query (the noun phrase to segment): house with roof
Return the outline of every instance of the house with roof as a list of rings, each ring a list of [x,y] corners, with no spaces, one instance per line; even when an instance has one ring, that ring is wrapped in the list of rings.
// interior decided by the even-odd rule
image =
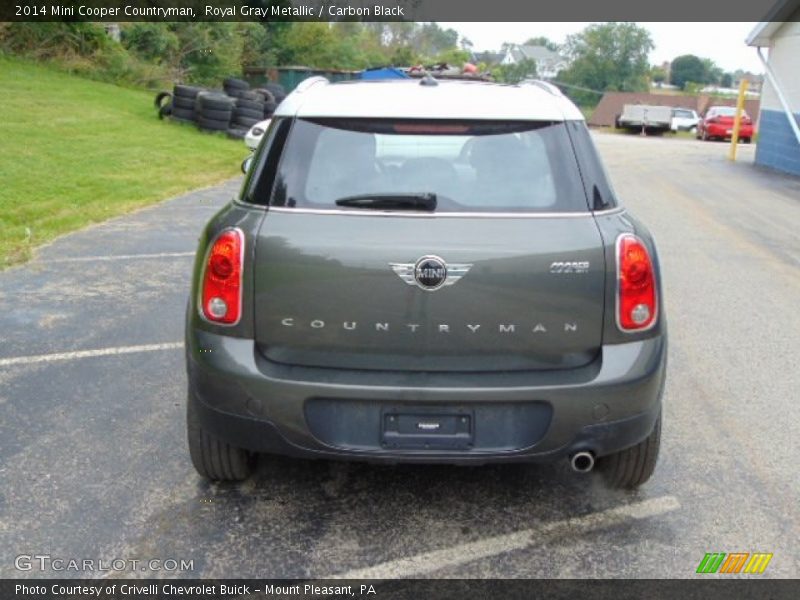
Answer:
[[[510,65],[517,64],[525,60],[530,60],[535,62],[537,67],[537,76],[542,79],[552,79],[556,77],[560,71],[565,69],[569,66],[567,59],[556,52],[544,46],[534,46],[513,44],[508,46],[501,61],[501,65]]]
[[[482,63],[491,66],[500,64],[504,57],[504,53],[488,51],[481,52],[471,52],[469,62],[476,65]]]
[[[764,82],[762,90],[755,162],[761,165],[800,176],[800,0],[779,0],[772,8],[764,20],[755,27],[746,40],[748,45],[754,47],[765,69]]]

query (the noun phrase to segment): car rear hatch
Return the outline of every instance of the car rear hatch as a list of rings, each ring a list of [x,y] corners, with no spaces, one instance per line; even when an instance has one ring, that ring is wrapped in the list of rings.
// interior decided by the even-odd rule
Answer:
[[[283,364],[356,369],[382,369],[428,371],[493,371],[572,368],[589,363],[601,346],[605,269],[602,239],[586,202],[574,156],[563,124],[516,124],[504,126],[470,123],[445,126],[415,123],[297,121],[288,138],[269,209],[257,238],[255,272],[255,339],[264,357]],[[436,197],[436,208],[415,203],[370,207],[371,197]],[[350,205],[335,202],[344,198],[368,198]]]

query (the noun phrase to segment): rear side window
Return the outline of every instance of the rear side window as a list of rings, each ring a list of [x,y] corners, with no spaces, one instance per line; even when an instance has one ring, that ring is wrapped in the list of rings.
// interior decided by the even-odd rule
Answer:
[[[581,173],[587,197],[591,199],[592,209],[596,211],[616,208],[620,205],[605,167],[597,151],[585,122],[581,121],[566,121],[581,167]]]
[[[436,194],[438,212],[578,212],[587,210],[587,203],[575,157],[564,124],[545,122],[433,121],[344,119],[297,119],[289,134],[278,170],[271,205],[317,209],[338,209],[336,201],[346,197],[375,195]]]
[[[275,177],[282,148],[291,125],[291,119],[273,119],[264,135],[263,139],[253,156],[250,169],[245,176],[240,194],[240,200],[245,203],[267,205]]]

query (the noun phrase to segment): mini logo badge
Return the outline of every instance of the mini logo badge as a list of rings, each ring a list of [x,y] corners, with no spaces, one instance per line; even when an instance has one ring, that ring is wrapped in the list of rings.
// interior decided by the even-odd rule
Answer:
[[[442,258],[432,255],[420,257],[415,263],[390,263],[389,265],[396,274],[405,282],[410,285],[414,285],[426,291],[433,291],[445,286],[453,285],[463,277],[471,268],[473,264],[447,264]]]
[[[424,289],[434,290],[442,286],[445,282],[447,278],[447,266],[444,261],[436,257],[424,257],[417,262],[414,269],[414,274],[417,284]]]

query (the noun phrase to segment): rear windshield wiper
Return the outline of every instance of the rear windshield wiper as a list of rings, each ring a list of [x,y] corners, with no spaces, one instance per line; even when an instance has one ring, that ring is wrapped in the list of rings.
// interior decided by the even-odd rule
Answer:
[[[435,211],[437,203],[437,198],[436,194],[430,193],[409,193],[407,194],[369,194],[348,196],[336,200],[336,205],[341,206],[362,208],[369,209],[379,209],[416,210]]]

